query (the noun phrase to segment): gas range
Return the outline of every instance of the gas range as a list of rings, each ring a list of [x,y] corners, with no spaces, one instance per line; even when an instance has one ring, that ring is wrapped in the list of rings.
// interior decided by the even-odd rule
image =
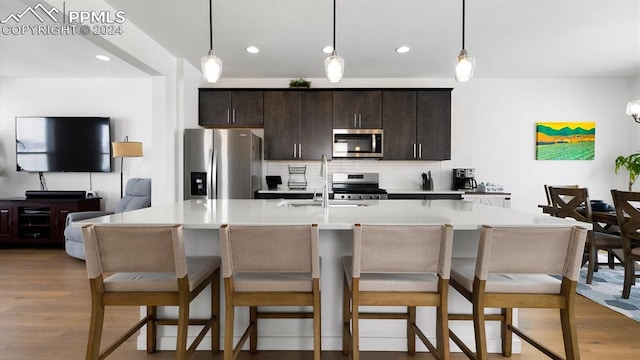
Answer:
[[[332,184],[333,198],[340,200],[358,200],[381,199],[387,199],[387,194],[386,190],[379,188],[379,173],[332,173]]]

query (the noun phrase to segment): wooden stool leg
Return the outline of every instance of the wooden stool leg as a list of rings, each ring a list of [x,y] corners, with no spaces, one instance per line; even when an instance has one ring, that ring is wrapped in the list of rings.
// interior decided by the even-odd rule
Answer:
[[[352,282],[352,336],[351,340],[352,352],[352,360],[359,360],[359,293],[359,279],[353,279]]]
[[[415,339],[416,335],[414,327],[416,320],[416,306],[409,306],[407,309],[408,314],[407,323],[407,348],[409,354],[414,355],[415,353]]]
[[[502,355],[508,357],[512,356],[512,342],[513,334],[510,328],[512,324],[513,319],[512,312],[512,308],[503,308],[501,310],[503,318],[501,322],[501,327],[502,349]]]
[[[211,284],[211,311],[212,317],[215,316],[215,321],[212,325],[211,334],[212,338],[211,343],[212,347],[212,351],[214,354],[218,354],[220,350],[220,269],[218,268],[214,274]]]
[[[437,350],[439,351],[441,360],[449,360],[450,358],[448,312],[448,281],[441,281],[439,285],[440,299],[440,304],[436,309],[436,338]]]
[[[147,316],[151,316],[151,320],[147,324],[147,350],[146,348],[147,353],[151,353],[155,352],[156,348],[156,329],[157,311],[157,307],[153,306],[147,306]]]
[[[250,334],[250,353],[253,354],[257,353],[257,340],[258,342],[257,336],[258,326],[257,307],[255,306],[251,306],[250,309],[250,321],[253,325],[253,327]]]
[[[476,278],[473,285],[472,306],[474,328],[476,347],[476,360],[487,360],[488,358],[486,341],[486,337],[484,305],[484,297],[485,281]]]
[[[234,308],[233,304],[229,303],[229,297],[227,297],[226,309],[225,314],[225,324],[224,345],[223,356],[224,360],[233,360],[234,356],[234,350],[233,345],[234,341]]]
[[[313,295],[314,299],[313,312],[314,343],[314,360],[321,360],[321,300],[319,283],[319,279],[313,279]]]
[[[179,307],[178,324],[177,338],[176,353],[176,360],[182,360],[186,359],[187,345],[187,338],[189,319],[189,299],[181,299]]]
[[[349,351],[349,343],[348,336],[350,336],[350,332],[348,330],[350,327],[350,320],[351,316],[350,309],[350,294],[346,277],[346,274],[343,278],[343,307],[342,312],[343,334],[342,333],[343,339],[342,351],[344,355],[348,355]]]
[[[566,360],[575,360],[580,359],[578,343],[577,333],[575,325],[574,316],[574,306],[572,301],[567,308],[560,310],[561,322],[563,337],[564,344],[566,355]]]
[[[92,298],[92,311],[91,315],[90,326],[87,349],[86,358],[88,360],[98,360],[99,357],[101,338],[104,320],[104,314],[105,310],[104,306],[98,304],[98,300]]]

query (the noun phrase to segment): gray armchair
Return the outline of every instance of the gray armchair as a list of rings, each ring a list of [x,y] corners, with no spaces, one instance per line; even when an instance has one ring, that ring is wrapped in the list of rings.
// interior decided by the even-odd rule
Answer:
[[[145,178],[133,178],[127,181],[124,197],[116,204],[114,211],[96,211],[74,212],[68,214],[66,220],[66,225],[64,233],[65,239],[65,250],[70,256],[85,260],[85,253],[81,228],[77,227],[72,227],[71,224],[76,221],[128,211],[148,207],[151,205],[151,179]]]

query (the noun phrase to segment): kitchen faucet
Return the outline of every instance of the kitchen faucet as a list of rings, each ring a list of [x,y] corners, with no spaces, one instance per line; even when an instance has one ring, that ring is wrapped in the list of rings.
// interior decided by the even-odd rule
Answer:
[[[323,154],[321,159],[320,176],[323,177],[322,196],[322,208],[329,208],[328,182],[328,162],[327,158],[325,154]]]

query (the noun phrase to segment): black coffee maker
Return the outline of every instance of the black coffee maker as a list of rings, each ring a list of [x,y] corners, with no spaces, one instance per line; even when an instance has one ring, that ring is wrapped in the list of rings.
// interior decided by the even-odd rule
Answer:
[[[452,190],[456,190],[475,191],[477,188],[477,183],[475,179],[475,169],[467,168],[456,168],[458,169],[453,169]]]

